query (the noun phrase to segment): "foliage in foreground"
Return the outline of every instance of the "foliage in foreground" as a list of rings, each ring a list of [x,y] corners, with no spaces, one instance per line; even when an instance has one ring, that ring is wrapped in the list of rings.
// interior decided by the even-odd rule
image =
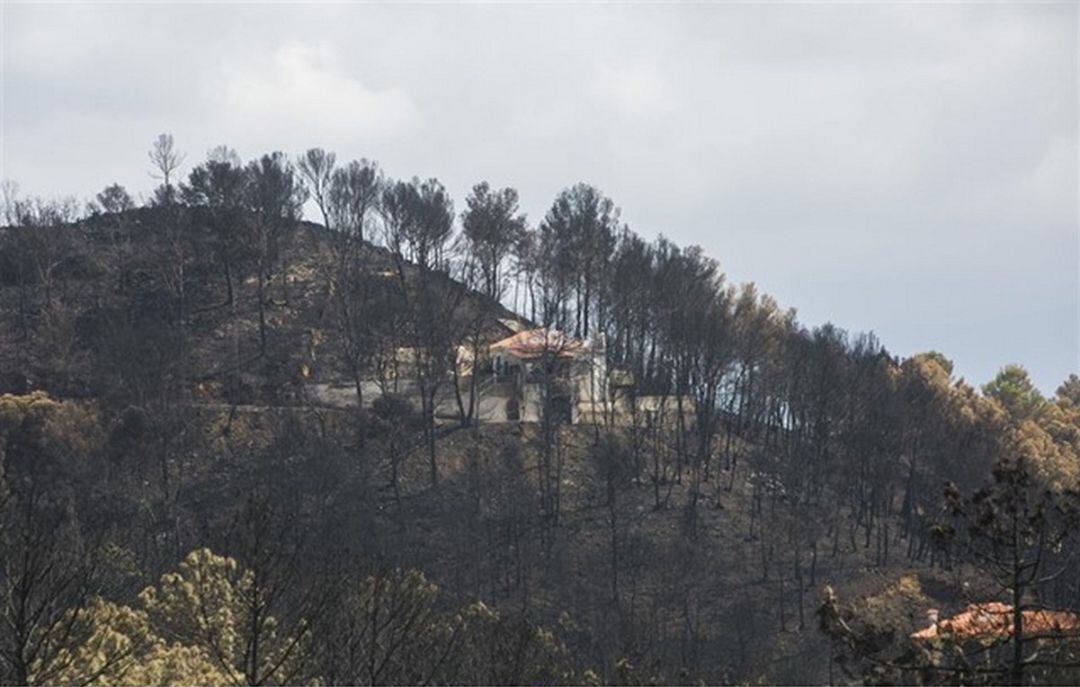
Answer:
[[[270,600],[261,592],[255,576],[233,559],[200,548],[189,553],[174,572],[163,575],[158,585],[145,588],[133,607],[94,597],[84,607],[67,611],[56,623],[67,631],[41,637],[49,646],[27,676],[28,684],[210,684],[214,685],[323,683],[380,684],[555,684],[574,680],[563,646],[553,634],[522,621],[508,619],[479,601],[449,612],[439,607],[439,590],[416,569],[369,576],[341,600],[341,607],[320,618],[304,618],[287,625],[266,611]],[[316,674],[316,656],[331,672],[327,675]]]

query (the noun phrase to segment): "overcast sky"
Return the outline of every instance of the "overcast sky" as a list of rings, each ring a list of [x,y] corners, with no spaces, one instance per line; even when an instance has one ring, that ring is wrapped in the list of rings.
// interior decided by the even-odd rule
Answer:
[[[558,190],[579,180],[593,183],[614,199],[632,229],[649,238],[661,233],[681,244],[698,243],[737,281],[753,281],[812,326],[829,320],[852,331],[873,329],[895,354],[941,349],[969,381],[982,384],[1005,362],[1022,362],[1044,390],[1052,391],[1067,374],[1080,370],[1080,247],[1078,243],[1078,5],[903,4],[467,5],[251,4],[14,4],[1,1],[3,62],[2,177],[16,179],[27,194],[89,196],[114,180],[144,194],[150,187],[145,150],[158,132],[172,131],[191,164],[220,142],[249,157],[277,148],[293,154],[315,144],[336,150],[340,158],[373,157],[394,177],[438,176],[462,207],[469,186],[481,179],[518,188],[531,221],[538,222]]]

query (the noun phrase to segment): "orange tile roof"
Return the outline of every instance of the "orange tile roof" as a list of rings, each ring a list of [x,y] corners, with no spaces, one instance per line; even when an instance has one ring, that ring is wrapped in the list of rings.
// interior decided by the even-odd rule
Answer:
[[[979,604],[971,604],[958,614],[941,620],[910,635],[913,640],[927,640],[940,636],[948,636],[965,639],[983,638],[988,639],[1007,639],[1013,635],[1013,606],[998,602],[987,602]],[[1075,635],[1080,628],[1080,616],[1074,613],[1041,609],[1027,609],[1022,611],[1022,628],[1025,636],[1044,636],[1054,633],[1068,632]]]
[[[572,357],[577,353],[585,349],[586,345],[583,341],[569,337],[557,330],[551,330],[540,328],[523,331],[494,343],[490,347],[490,352],[507,352],[521,359],[529,359],[541,357],[545,354],[555,355],[559,357]]]

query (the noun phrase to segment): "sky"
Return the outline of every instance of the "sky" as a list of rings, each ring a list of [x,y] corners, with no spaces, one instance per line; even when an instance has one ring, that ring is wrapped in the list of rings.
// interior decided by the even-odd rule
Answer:
[[[275,149],[295,154],[315,145],[335,150],[339,159],[374,158],[391,177],[438,177],[462,206],[470,186],[481,180],[518,189],[531,223],[539,223],[558,190],[582,180],[595,185],[615,201],[628,225],[641,235],[701,245],[735,282],[753,281],[811,327],[829,321],[852,332],[872,330],[896,356],[939,349],[954,361],[957,374],[981,385],[1006,363],[1021,363],[1047,393],[1080,367],[1080,231],[1078,221],[1078,4],[1040,4],[648,3],[621,4],[17,3],[0,0],[2,75],[0,177],[17,180],[24,194],[91,196],[112,181],[144,194],[151,188],[146,150],[158,133],[171,131],[189,166],[223,142],[247,159]]]

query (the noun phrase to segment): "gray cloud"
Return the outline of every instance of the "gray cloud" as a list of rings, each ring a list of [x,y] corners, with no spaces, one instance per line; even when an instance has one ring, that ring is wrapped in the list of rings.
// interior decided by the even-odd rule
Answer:
[[[981,383],[1006,362],[1024,362],[1045,390],[1080,368],[1080,273],[1077,225],[1077,9],[1075,5],[487,5],[3,4],[4,103],[3,176],[18,179],[29,193],[90,195],[112,180],[146,191],[145,150],[154,134],[171,130],[192,161],[223,141],[249,157],[273,148],[296,152],[313,144],[334,147],[340,156],[377,158],[393,176],[438,175],[459,198],[480,178],[519,187],[529,216],[537,220],[559,188],[582,179],[597,184],[622,206],[624,218],[641,234],[699,243],[737,280],[754,280],[811,325],[830,320],[851,329],[872,329],[899,355],[936,347],[954,358],[961,373]]]

